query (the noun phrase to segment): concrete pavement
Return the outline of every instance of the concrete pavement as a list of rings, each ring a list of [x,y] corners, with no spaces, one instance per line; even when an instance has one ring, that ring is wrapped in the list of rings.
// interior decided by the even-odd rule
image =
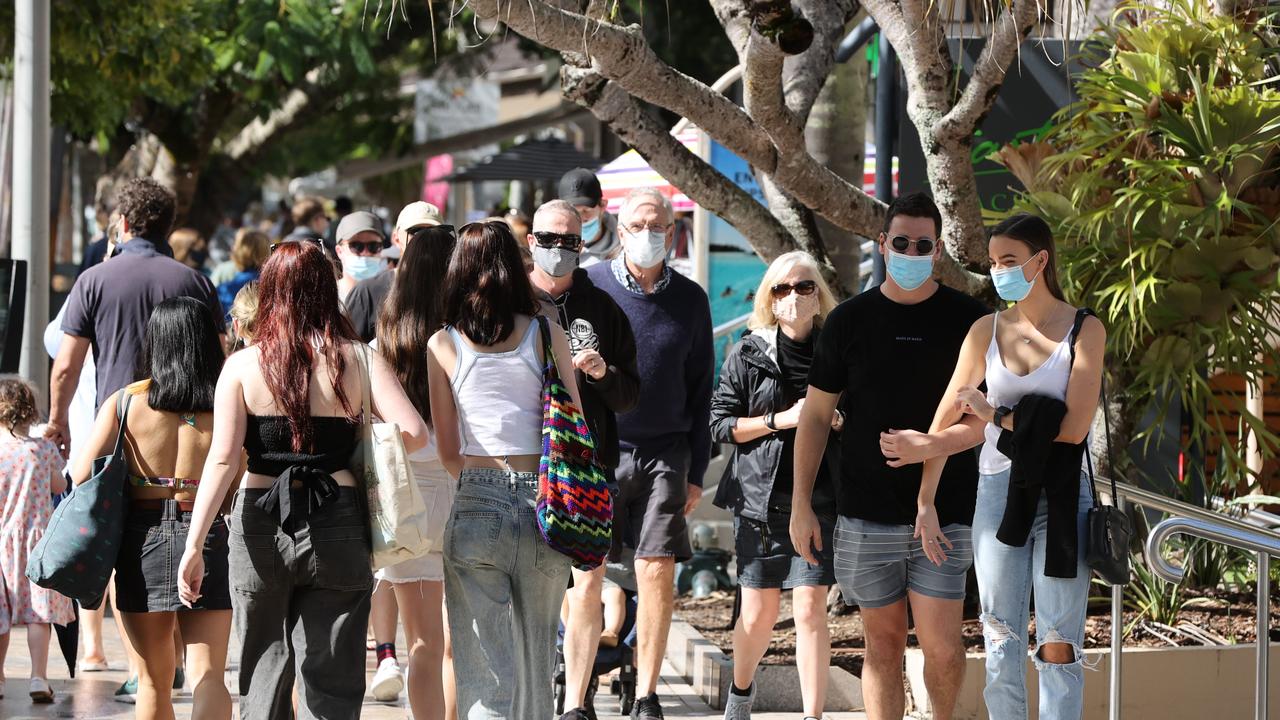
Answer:
[[[7,720],[25,720],[55,718],[68,718],[102,720],[124,720],[133,718],[133,706],[115,702],[112,698],[114,691],[127,679],[123,651],[113,622],[108,619],[104,626],[106,644],[112,670],[98,673],[78,673],[74,680],[68,678],[67,667],[54,643],[50,656],[50,681],[57,695],[53,705],[32,705],[27,694],[27,684],[30,668],[24,628],[14,628],[4,669],[6,679],[5,697],[0,700],[0,718]],[[667,666],[659,691],[667,718],[713,718],[721,715],[696,697],[690,687]],[[362,714],[364,720],[402,720],[408,716],[402,700],[399,705],[382,704],[367,697]],[[174,697],[176,720],[189,720],[191,715],[191,697],[188,691]],[[597,704],[600,719],[615,720],[617,707],[612,697],[601,695]],[[764,713],[753,716],[758,720],[799,720],[800,714]],[[852,720],[865,718],[864,713],[830,713],[827,720]],[[237,673],[234,660],[226,673],[227,687],[235,688]],[[373,653],[369,653],[368,673],[371,678],[375,665]],[[238,649],[232,647],[232,658],[238,657]],[[402,637],[398,647],[405,647]]]

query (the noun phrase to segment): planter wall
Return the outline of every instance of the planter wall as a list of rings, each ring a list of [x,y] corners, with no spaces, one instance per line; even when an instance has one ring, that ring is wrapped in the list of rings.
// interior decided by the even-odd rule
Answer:
[[[1180,718],[1209,718],[1213,720],[1242,720],[1254,717],[1255,645],[1172,648],[1134,648],[1125,650],[1122,665],[1122,719],[1127,720],[1166,720]],[[1085,651],[1087,664],[1097,663],[1097,671],[1086,671],[1085,720],[1106,720],[1108,716],[1109,668],[1110,650],[1092,649]],[[985,681],[985,654],[969,654],[966,658],[966,673],[954,717],[958,720],[988,718],[981,692]],[[915,706],[924,711],[929,707],[923,679],[923,654],[917,649],[908,649],[906,661],[906,670]],[[1280,687],[1280,643],[1271,643],[1269,670],[1272,690]],[[1027,664],[1028,705],[1036,708],[1038,676],[1029,658]],[[1272,691],[1269,717],[1280,718],[1280,697]]]
[[[732,660],[690,625],[678,619],[673,620],[668,642],[667,659],[673,667],[689,684],[696,694],[715,709],[722,709],[732,681]],[[757,695],[752,710],[760,712],[792,712],[799,713],[803,711],[798,673],[795,665],[761,665],[756,673]],[[859,710],[863,708],[860,680],[841,668],[833,667],[829,669],[826,711]]]

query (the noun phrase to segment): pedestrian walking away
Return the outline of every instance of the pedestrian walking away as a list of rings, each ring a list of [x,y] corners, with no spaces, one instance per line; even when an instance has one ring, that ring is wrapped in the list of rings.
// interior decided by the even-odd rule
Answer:
[[[890,205],[877,248],[886,258],[888,276],[883,284],[842,303],[827,318],[815,347],[808,388],[797,431],[790,535],[795,550],[813,564],[825,541],[810,497],[831,429],[831,416],[842,396],[850,408],[841,439],[838,515],[834,536],[834,573],[847,602],[859,605],[868,646],[862,679],[868,715],[875,720],[899,719],[904,713],[903,663],[908,633],[908,607],[925,660],[926,687],[935,718],[950,718],[963,679],[964,657],[961,625],[966,576],[971,562],[970,529],[974,511],[976,463],[970,449],[981,441],[981,423],[974,418],[935,438],[926,434],[968,327],[987,311],[980,303],[933,280],[933,263],[941,254],[942,223],[939,211],[929,196],[917,193],[900,196]],[[955,454],[933,498],[921,500],[921,468],[906,461]],[[936,542],[949,547],[945,557],[930,549]]]
[[[297,679],[297,714],[303,718],[358,718],[365,687],[365,638],[373,579],[367,510],[348,465],[358,439],[366,372],[353,328],[340,311],[332,268],[318,243],[281,243],[266,263],[260,281],[260,301],[253,345],[229,357],[218,382],[212,443],[199,485],[178,579],[180,598],[190,607],[205,595],[202,547],[238,471],[243,450],[248,463],[230,503],[228,520],[230,581],[235,630],[242,650],[239,681],[240,717],[249,720],[292,717],[291,692]],[[413,452],[427,445],[428,430],[387,364],[378,354],[369,354],[370,410],[385,422],[398,425],[406,451]],[[312,338],[301,346],[296,338]]]
[[[504,222],[482,222],[462,226],[445,281],[443,329],[428,342],[431,414],[441,459],[449,473],[458,478],[458,490],[446,530],[444,552],[445,591],[456,672],[458,716],[470,720],[494,718],[551,718],[553,711],[551,687],[558,613],[569,577],[570,560],[543,541],[534,516],[542,445],[544,348],[536,319],[537,305],[515,241]],[[577,404],[579,399],[568,341],[560,328],[550,326],[554,359],[565,386]]]
[[[227,528],[220,518],[214,522],[202,547],[204,596],[188,607],[177,595],[178,564],[189,533],[192,503],[212,437],[214,393],[224,356],[213,314],[206,305],[192,298],[180,297],[161,302],[150,318],[138,370],[145,379],[116,392],[103,406],[85,446],[75,462],[72,476],[77,485],[91,478],[94,459],[108,455],[122,431],[129,470],[129,498],[123,539],[118,556],[114,584],[116,603],[128,641],[139,657],[138,678],[135,694],[137,719],[172,718],[171,689],[188,673],[192,679],[194,709],[200,718],[231,718],[231,701],[223,679],[232,617],[228,581]],[[173,646],[178,630],[185,645],[185,669]]]
[[[48,681],[48,651],[52,625],[66,625],[74,619],[73,603],[69,598],[36,585],[26,578],[27,557],[44,534],[53,510],[52,498],[66,489],[62,458],[53,442],[33,433],[33,425],[39,418],[35,395],[29,384],[19,378],[0,378],[0,699],[5,693],[4,661],[8,650],[12,626],[25,626],[31,669],[28,691],[33,703],[53,703],[54,692]]]

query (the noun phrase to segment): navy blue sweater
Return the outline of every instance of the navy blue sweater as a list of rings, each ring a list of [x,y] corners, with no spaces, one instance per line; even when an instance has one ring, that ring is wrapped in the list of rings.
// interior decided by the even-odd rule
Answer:
[[[710,310],[707,295],[696,283],[675,272],[665,289],[652,295],[640,295],[623,286],[613,274],[610,262],[601,262],[587,269],[590,279],[613,298],[629,319],[636,342],[640,389],[638,402],[634,409],[618,416],[620,447],[630,449],[661,449],[682,438],[686,439],[690,450],[689,482],[701,487],[710,456],[711,440],[709,420],[714,371],[714,358]]]

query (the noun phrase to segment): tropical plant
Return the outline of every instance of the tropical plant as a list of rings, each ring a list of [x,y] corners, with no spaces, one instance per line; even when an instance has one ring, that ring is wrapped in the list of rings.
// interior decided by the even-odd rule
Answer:
[[[1085,45],[1084,67],[1075,84],[1080,100],[1060,113],[1043,143],[1005,149],[997,155],[1027,187],[1018,207],[1047,217],[1060,239],[1063,282],[1070,297],[1097,310],[1107,323],[1109,363],[1121,442],[1154,436],[1176,392],[1190,421],[1191,441],[1218,448],[1232,485],[1247,474],[1244,439],[1252,432],[1264,457],[1275,457],[1280,441],[1262,419],[1248,412],[1240,393],[1215,393],[1210,377],[1219,373],[1239,374],[1253,382],[1275,367],[1275,341],[1280,332],[1280,295],[1277,291],[1280,203],[1280,96],[1271,67],[1275,59],[1274,16],[1259,10],[1233,16],[1217,15],[1208,0],[1174,0],[1163,7],[1125,6]],[[1140,417],[1154,403],[1155,421],[1137,428]],[[1240,433],[1230,417],[1241,417]]]

